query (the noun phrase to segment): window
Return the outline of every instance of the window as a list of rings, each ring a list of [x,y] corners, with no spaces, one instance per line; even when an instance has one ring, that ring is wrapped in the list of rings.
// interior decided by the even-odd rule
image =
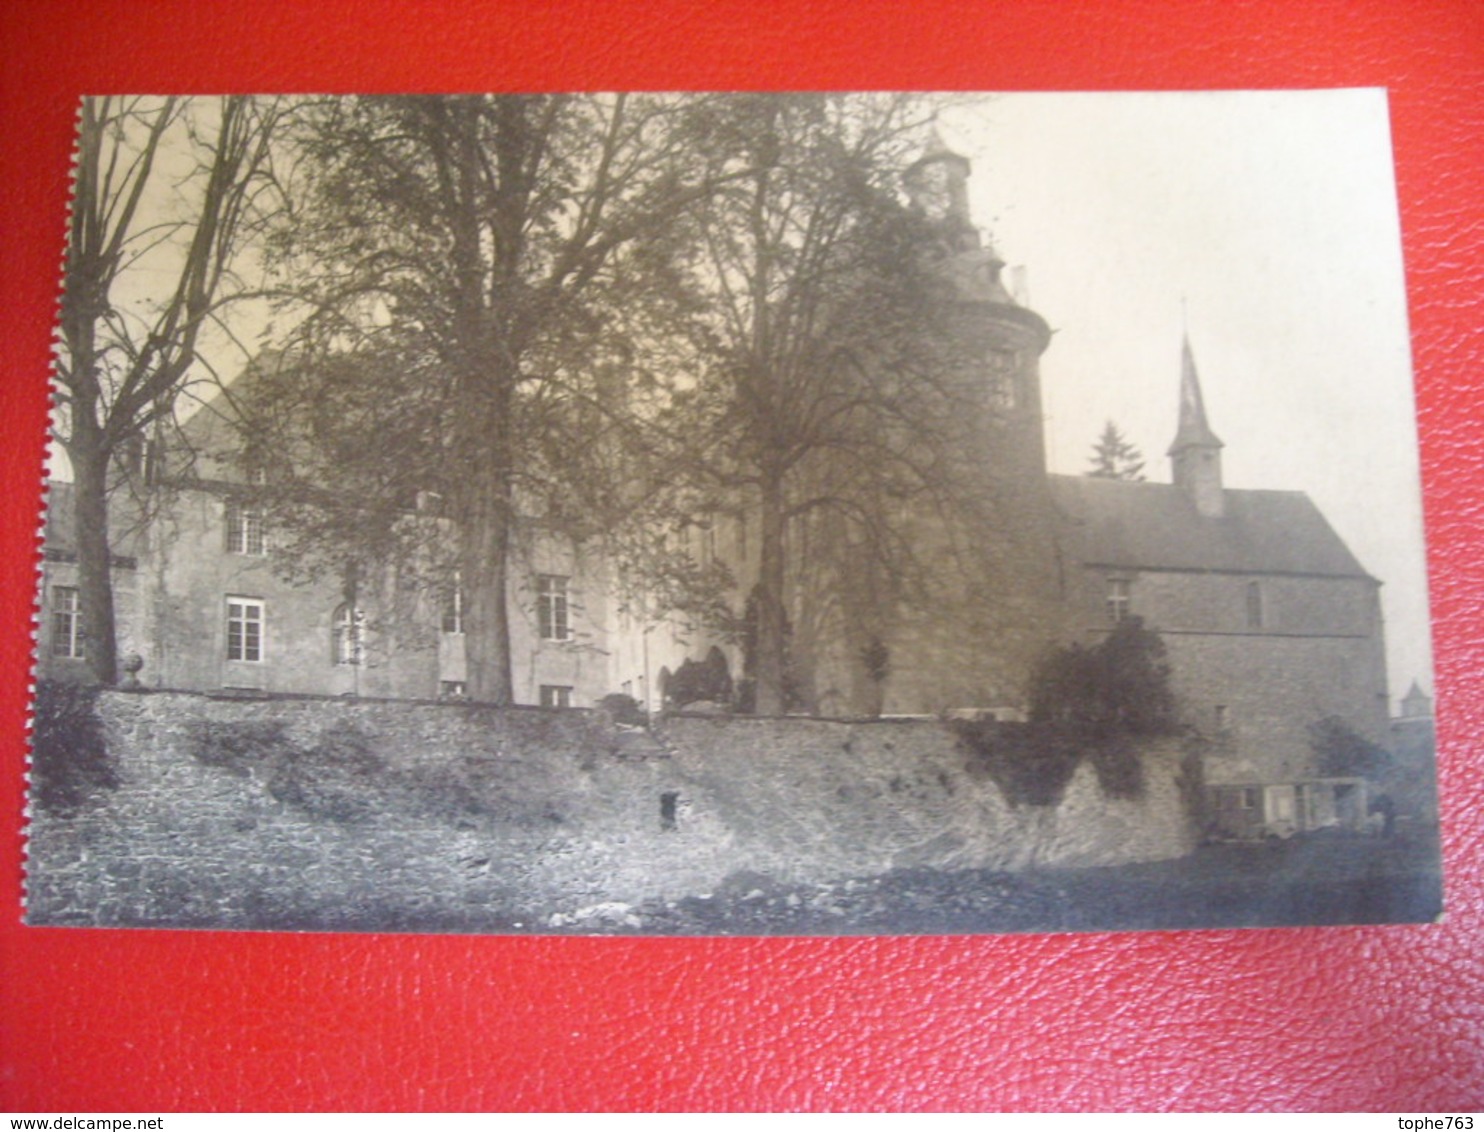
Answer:
[[[445,592],[441,623],[442,632],[448,634],[460,634],[464,633],[462,592],[460,577],[456,574],[453,582]]]
[[[441,698],[450,699],[461,699],[467,697],[467,686],[465,681],[457,680],[441,680],[439,694]]]
[[[1230,730],[1230,715],[1228,705],[1218,704],[1214,708],[1215,724],[1217,732],[1224,732]]]
[[[227,661],[261,662],[264,654],[264,602],[254,599],[228,597],[227,602]]]
[[[572,705],[571,701],[572,687],[566,686],[542,685],[540,689],[540,703],[541,707],[560,708],[570,708]]]
[[[665,792],[660,795],[660,828],[662,832],[675,832],[677,828],[678,806],[679,794],[674,792]]]
[[[1127,579],[1111,578],[1108,582],[1106,604],[1109,620],[1116,624],[1126,619],[1130,613],[1130,583]]]
[[[343,666],[361,665],[363,658],[363,635],[365,616],[363,611],[346,603],[336,608],[333,617],[333,660],[336,665]]]
[[[1262,590],[1258,582],[1249,582],[1246,589],[1246,624],[1248,629],[1259,629],[1263,627],[1264,619],[1264,607]]]
[[[537,580],[537,609],[539,636],[545,640],[563,641],[570,639],[568,584],[569,580],[566,576],[538,575]]]
[[[251,555],[263,555],[266,551],[262,512],[235,502],[228,502],[226,512],[226,549],[228,553]]]
[[[990,348],[985,355],[985,373],[987,392],[991,407],[1000,410],[1010,410],[1016,407],[1016,382],[1019,359],[1014,351],[1000,348]]]
[[[79,659],[83,657],[83,633],[79,590],[72,586],[54,585],[51,590],[52,602],[51,625],[51,653],[56,657]]]

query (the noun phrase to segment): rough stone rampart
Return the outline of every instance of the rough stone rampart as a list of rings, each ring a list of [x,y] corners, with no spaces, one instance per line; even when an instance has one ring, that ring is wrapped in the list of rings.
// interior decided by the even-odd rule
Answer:
[[[1180,787],[1180,754],[1174,743],[1151,743],[1141,753],[1144,787],[1138,799],[1105,799],[1092,766],[1080,765],[1056,806],[1014,806],[953,732],[935,722],[848,722],[805,719],[670,717],[650,732],[617,728],[599,712],[311,699],[232,700],[182,693],[102,693],[97,705],[118,784],[70,813],[32,812],[28,918],[37,923],[168,924],[231,927],[399,927],[407,929],[529,930],[581,909],[703,894],[747,873],[790,885],[872,875],[898,868],[954,869],[1111,864],[1179,856],[1193,847]]]

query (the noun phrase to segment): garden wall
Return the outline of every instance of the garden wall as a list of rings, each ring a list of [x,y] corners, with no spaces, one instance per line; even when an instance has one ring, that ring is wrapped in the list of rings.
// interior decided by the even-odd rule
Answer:
[[[704,894],[747,874],[789,884],[824,882],[907,867],[1021,869],[1034,866],[1114,864],[1182,855],[1192,849],[1176,743],[1154,743],[1139,751],[1144,787],[1135,799],[1106,799],[1091,765],[1078,766],[1057,805],[1010,805],[982,757],[937,722],[843,722],[806,719],[670,717],[651,732],[618,728],[598,712],[315,699],[231,700],[184,693],[104,693],[97,700],[116,785],[66,813],[32,807],[28,919],[36,923],[167,924],[233,927],[365,927],[494,930],[568,925],[582,909]]]

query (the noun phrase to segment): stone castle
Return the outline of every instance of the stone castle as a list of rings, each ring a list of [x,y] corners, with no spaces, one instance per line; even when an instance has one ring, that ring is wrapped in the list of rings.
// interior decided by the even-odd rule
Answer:
[[[1168,485],[1047,474],[1038,361],[1052,339],[1045,320],[1015,297],[1002,279],[1003,263],[972,223],[968,205],[969,161],[934,139],[904,177],[909,199],[933,226],[974,371],[982,447],[967,456],[986,486],[984,511],[955,517],[902,513],[903,536],[958,565],[931,574],[914,600],[839,599],[797,586],[789,608],[806,709],[823,716],[974,714],[1023,719],[1030,673],[1050,648],[1069,642],[1095,643],[1125,618],[1137,616],[1165,639],[1182,717],[1209,745],[1206,775],[1226,806],[1304,825],[1364,803],[1339,788],[1318,789],[1306,728],[1336,715],[1362,735],[1384,742],[1389,722],[1378,580],[1371,578],[1304,493],[1236,490],[1223,483],[1220,441],[1206,418],[1193,351],[1186,341],[1178,374],[1179,412]],[[287,582],[275,568],[274,538],[230,454],[231,398],[208,403],[187,425],[199,454],[189,476],[175,475],[134,518],[113,517],[114,571],[121,655],[137,654],[146,687],[433,700],[463,697],[467,678],[461,596],[456,586],[410,592],[393,577],[366,582],[351,601],[338,583]],[[678,706],[667,690],[683,664],[708,658],[739,678],[745,662],[737,639],[673,618],[647,620],[619,596],[612,565],[588,547],[531,530],[524,535],[509,603],[516,702],[556,708],[593,706],[610,693],[625,693],[649,710]],[[38,671],[42,677],[83,678],[86,631],[79,614],[69,484],[52,484],[46,519]],[[756,519],[741,510],[685,533],[697,562],[723,561],[736,579],[739,607],[756,575]],[[828,535],[801,522],[788,536],[798,544]],[[890,662],[871,665],[871,646]]]

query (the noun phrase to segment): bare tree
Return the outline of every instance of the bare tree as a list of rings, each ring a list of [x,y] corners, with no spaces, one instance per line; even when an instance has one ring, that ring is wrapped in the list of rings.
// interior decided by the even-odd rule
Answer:
[[[95,679],[107,685],[117,679],[117,647],[110,563],[108,499],[125,447],[142,443],[153,425],[173,413],[176,397],[192,373],[203,331],[244,289],[232,271],[238,253],[262,219],[272,186],[269,174],[270,143],[279,105],[235,96],[219,100],[88,98],[82,103],[56,373],[56,437],[69,458],[74,479],[81,616],[87,632],[86,656]],[[120,294],[148,279],[150,295],[136,299]]]
[[[957,483],[966,411],[962,339],[954,333],[955,306],[948,281],[934,267],[930,224],[899,200],[898,179],[922,141],[929,108],[919,97],[879,95],[748,95],[705,107],[696,119],[699,152],[717,189],[694,207],[690,284],[699,297],[692,329],[696,370],[681,376],[663,420],[676,472],[670,479],[687,491],[711,494],[714,511],[737,506],[759,517],[757,573],[747,629],[757,711],[773,714],[808,699],[806,663],[790,673],[789,647],[801,652],[826,633],[799,620],[789,632],[789,596],[811,585],[820,600],[801,603],[810,621],[832,616],[838,630],[842,602],[867,620],[855,628],[858,654],[879,634],[868,619],[901,599],[913,550],[906,512],[935,506]]]
[[[656,337],[649,323],[663,309],[677,216],[708,191],[678,128],[686,101],[664,96],[496,95],[325,100],[308,114],[296,140],[303,159],[294,191],[297,210],[275,245],[277,261],[310,309],[276,392],[318,403],[318,452],[294,479],[324,491],[321,508],[300,508],[299,556],[348,553],[375,564],[418,553],[399,542],[409,501],[419,494],[440,497],[456,547],[450,565],[461,580],[471,696],[500,704],[512,699],[509,606],[519,522],[590,533],[596,514],[628,503],[633,491],[615,471],[616,451],[643,376],[638,343]],[[248,432],[273,415],[258,409]],[[305,415],[279,412],[283,423]]]

